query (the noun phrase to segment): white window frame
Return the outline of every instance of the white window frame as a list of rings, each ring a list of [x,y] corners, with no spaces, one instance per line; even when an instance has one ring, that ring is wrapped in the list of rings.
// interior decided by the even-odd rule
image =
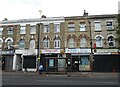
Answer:
[[[86,31],[86,24],[85,23],[81,23],[79,24],[80,30],[81,31]]]
[[[60,31],[60,25],[54,25],[54,33],[59,33]]]
[[[3,32],[3,28],[1,26],[0,29],[0,35],[4,34],[1,32]]]
[[[109,39],[109,37],[113,37],[113,41],[110,41],[108,40],[108,48],[109,47],[115,47],[115,38],[113,36],[109,36],[108,38]],[[113,46],[110,46],[109,43],[113,42],[111,43],[113,43]]]
[[[8,34],[8,35],[12,35],[13,33],[13,27],[9,27],[7,28]]]
[[[49,48],[49,41],[50,43],[49,38],[48,40],[47,38],[43,40],[43,47],[45,48]]]
[[[110,20],[106,21],[106,26],[107,30],[113,30],[113,20]],[[111,25],[108,25],[108,23],[111,23]]]
[[[101,31],[101,22],[94,22],[95,30],[96,31]]]
[[[68,42],[68,47],[71,48],[75,48],[76,46],[75,39],[74,38],[70,38]]]
[[[36,34],[36,27],[35,26],[31,26],[30,29],[30,34]]]
[[[44,33],[49,33],[50,29],[48,25],[44,25]]]
[[[100,36],[97,36],[96,39],[96,47],[103,47],[103,38]],[[101,38],[100,41],[97,41],[97,38],[100,37]]]
[[[54,48],[60,48],[60,40],[54,40]]]
[[[26,27],[25,26],[21,26],[20,30],[20,34],[26,34]]]
[[[87,47],[87,41],[85,37],[82,37],[80,40],[80,47]]]

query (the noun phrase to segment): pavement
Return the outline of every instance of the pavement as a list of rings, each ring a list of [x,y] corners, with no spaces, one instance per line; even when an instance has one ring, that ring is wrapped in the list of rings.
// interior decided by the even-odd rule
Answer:
[[[41,76],[92,77],[95,78],[95,77],[100,78],[100,77],[116,77],[117,78],[120,77],[120,73],[117,73],[117,72],[110,72],[108,73],[107,71],[105,74],[104,72],[67,72],[67,73],[57,73],[57,72],[54,72],[54,73],[46,73],[46,72],[43,72]],[[12,71],[12,72],[2,71],[2,73],[0,73],[1,74],[3,75],[9,74],[9,75],[39,75],[38,72],[22,72],[22,71]],[[0,71],[1,72],[1,71]]]

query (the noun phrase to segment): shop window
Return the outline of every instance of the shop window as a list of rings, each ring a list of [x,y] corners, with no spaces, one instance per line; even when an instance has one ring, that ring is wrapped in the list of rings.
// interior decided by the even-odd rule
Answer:
[[[113,36],[109,36],[108,39],[108,46],[110,47],[114,47],[115,45],[115,40]]]
[[[82,37],[80,40],[80,47],[86,47],[87,46],[87,42],[85,37]]]
[[[30,49],[34,49],[35,47],[35,40],[30,40]]]
[[[68,42],[68,43],[69,48],[75,48],[76,42],[75,44],[75,39],[74,38],[70,38]]]
[[[96,39],[96,47],[102,47],[103,46],[102,37],[101,36],[97,36]]]
[[[24,40],[20,40],[19,43],[19,48],[25,48],[25,41]]]

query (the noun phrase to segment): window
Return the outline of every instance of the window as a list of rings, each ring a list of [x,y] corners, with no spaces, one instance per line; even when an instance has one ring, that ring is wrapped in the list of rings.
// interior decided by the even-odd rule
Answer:
[[[43,43],[44,48],[49,48],[49,38],[47,37],[48,38],[44,38]]]
[[[59,37],[55,37],[54,40],[54,48],[60,48],[60,38]]]
[[[31,26],[30,30],[30,34],[36,34],[36,27],[35,26]]]
[[[113,30],[113,25],[112,21],[107,21],[106,24],[107,30]]]
[[[55,25],[54,27],[54,31],[55,33],[60,32],[60,26],[59,25]]]
[[[50,26],[46,25],[44,27],[44,33],[49,33],[49,27]]]
[[[80,28],[80,31],[86,31],[86,24],[85,23],[81,23],[79,24]]]
[[[96,39],[96,47],[102,47],[103,46],[102,41],[102,37],[101,36],[97,36]]]
[[[11,46],[12,44],[12,42],[9,38],[7,41],[7,46]]]
[[[68,31],[71,32],[75,31],[75,27],[74,22],[69,22],[68,25]]]
[[[70,38],[68,42],[69,49],[70,48],[75,48],[75,39],[74,38]]]
[[[9,27],[8,29],[7,27],[8,35],[14,34],[13,33],[13,27]]]
[[[34,49],[35,47],[35,40],[30,40],[30,49]]]
[[[20,34],[26,34],[26,27],[23,27],[23,25],[20,29]]]
[[[101,22],[94,22],[95,26],[95,31],[101,31]]]
[[[19,43],[19,48],[25,48],[25,41],[24,40],[20,40]]]
[[[0,49],[2,46],[2,40],[0,40]]]
[[[108,46],[110,47],[114,47],[115,45],[115,40],[113,36],[109,36],[108,39]]]
[[[82,37],[80,40],[80,47],[86,47],[87,46],[87,42],[85,38],[86,37]]]
[[[2,35],[3,28],[0,28],[0,35]]]

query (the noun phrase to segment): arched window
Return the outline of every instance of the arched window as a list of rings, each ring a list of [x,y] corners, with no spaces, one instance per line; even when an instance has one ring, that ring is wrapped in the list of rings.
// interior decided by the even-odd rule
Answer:
[[[85,37],[82,37],[80,40],[80,47],[86,47],[87,46],[87,42]]]
[[[7,42],[7,46],[11,46],[12,44],[12,43],[11,39],[8,39]]]
[[[113,36],[109,36],[108,39],[108,46],[110,47],[114,47],[115,45],[115,38]]]
[[[75,48],[76,42],[75,44],[75,39],[74,38],[70,38],[68,42],[68,47],[71,48]]]
[[[97,36],[96,39],[96,47],[102,47],[103,45],[102,37],[101,36]]]
[[[25,48],[25,41],[24,40],[20,40],[19,43],[19,48]]]
[[[34,49],[35,47],[35,40],[30,40],[30,49]]]
[[[59,37],[55,37],[54,40],[54,48],[60,48],[60,38]]]
[[[43,44],[44,48],[49,48],[49,39],[50,38],[46,37],[43,39]]]

